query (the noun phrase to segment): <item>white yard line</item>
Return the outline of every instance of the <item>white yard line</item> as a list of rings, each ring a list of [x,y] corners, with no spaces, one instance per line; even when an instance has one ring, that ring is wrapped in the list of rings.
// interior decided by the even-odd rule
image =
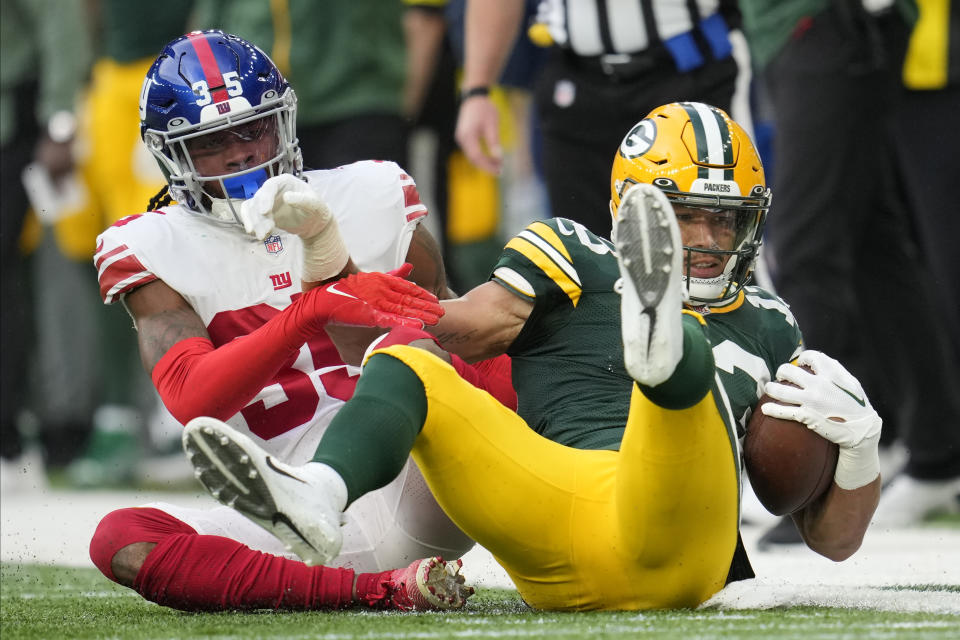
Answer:
[[[756,552],[756,541],[762,532],[762,527],[744,527],[744,540],[759,578],[730,585],[706,604],[724,609],[765,608],[779,606],[804,605],[960,614],[960,593],[944,591],[897,591],[884,587],[918,585],[960,585],[960,529],[931,527],[896,531],[868,531],[863,547],[852,559],[836,564],[798,545],[774,552]],[[93,567],[86,548],[99,520],[113,509],[160,501],[193,507],[218,504],[204,494],[95,491],[84,492],[48,491],[4,496],[0,503],[0,558],[3,562],[53,564],[77,567]],[[473,583],[483,587],[512,587],[507,575],[484,549],[476,548],[464,557],[465,572]]]

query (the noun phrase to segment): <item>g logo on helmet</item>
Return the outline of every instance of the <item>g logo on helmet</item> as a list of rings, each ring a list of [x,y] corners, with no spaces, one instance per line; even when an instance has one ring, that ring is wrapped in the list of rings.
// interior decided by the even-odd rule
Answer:
[[[620,154],[626,158],[633,158],[641,156],[647,152],[653,145],[656,138],[656,123],[651,119],[644,119],[637,124],[625,137],[620,146]]]

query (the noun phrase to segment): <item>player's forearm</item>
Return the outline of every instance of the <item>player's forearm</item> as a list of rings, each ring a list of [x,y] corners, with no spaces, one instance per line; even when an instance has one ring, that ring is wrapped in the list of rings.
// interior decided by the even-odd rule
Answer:
[[[444,349],[459,356],[470,363],[504,354],[522,329],[533,308],[533,304],[510,293],[496,282],[488,281],[472,290],[460,298],[442,301],[445,313],[435,326],[426,327],[427,331],[437,337]]]
[[[811,549],[824,556],[838,562],[849,558],[860,548],[864,535],[879,501],[881,481],[879,475],[874,481],[857,489],[849,490],[842,489],[834,482],[822,499],[810,505],[805,509],[792,516],[804,540]]]
[[[305,294],[283,311],[249,334],[230,341],[216,348],[208,338],[196,337],[185,339],[173,345],[153,367],[151,377],[165,406],[176,419],[184,424],[194,417],[204,415],[226,420],[241,410],[269,383],[280,369],[319,328],[313,320],[314,314]]]
[[[446,300],[442,303],[446,312],[443,318],[434,326],[425,328],[438,339],[444,349],[459,356],[468,362],[475,362],[504,353],[509,345],[497,337],[497,329],[485,323],[479,322],[468,307],[462,304],[463,299]]]
[[[464,71],[462,87],[466,89],[479,86],[489,86],[497,82],[516,41],[524,13],[524,2],[520,0],[468,0],[465,19],[465,48]]]
[[[252,334],[215,348],[209,340],[193,338],[180,342],[164,356],[154,369],[151,377],[165,406],[176,419],[183,424],[198,416],[209,416],[224,420],[229,419],[250,402],[296,351],[284,345],[266,345]]]

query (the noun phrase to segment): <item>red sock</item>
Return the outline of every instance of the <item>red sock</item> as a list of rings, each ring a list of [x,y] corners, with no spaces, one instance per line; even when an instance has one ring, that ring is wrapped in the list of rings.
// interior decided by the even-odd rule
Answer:
[[[112,557],[122,548],[136,542],[152,542],[157,544],[147,556],[136,577],[133,588],[146,599],[165,606],[188,611],[262,608],[293,609],[343,608],[351,605],[354,570],[308,566],[301,562],[259,552],[229,538],[197,534],[191,527],[167,513],[153,508],[128,508],[112,512],[100,522],[90,546],[91,559],[109,579],[115,580],[111,568]]]
[[[101,520],[90,542],[89,551],[91,559],[106,577],[115,582],[117,581],[112,571],[112,562],[115,554],[124,547],[137,542],[158,543],[170,535],[178,533],[196,534],[195,530],[184,522],[161,510],[149,507],[121,508],[111,512]]]
[[[351,605],[354,571],[347,569],[308,566],[304,563],[256,551],[232,539],[217,536],[174,534],[160,541],[147,557],[134,582],[134,589],[146,599],[168,607],[185,610],[262,609],[296,609],[343,608]]]
[[[378,573],[366,573],[357,575],[356,588],[357,601],[362,604],[373,608],[390,608],[389,593],[387,587],[392,575],[396,570],[391,570]]]

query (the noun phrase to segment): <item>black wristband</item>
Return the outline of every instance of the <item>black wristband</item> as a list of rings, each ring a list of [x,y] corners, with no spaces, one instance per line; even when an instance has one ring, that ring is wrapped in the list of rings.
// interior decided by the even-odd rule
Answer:
[[[490,86],[476,86],[469,89],[462,91],[460,97],[461,101],[465,101],[469,98],[477,96],[489,96],[490,92]]]

